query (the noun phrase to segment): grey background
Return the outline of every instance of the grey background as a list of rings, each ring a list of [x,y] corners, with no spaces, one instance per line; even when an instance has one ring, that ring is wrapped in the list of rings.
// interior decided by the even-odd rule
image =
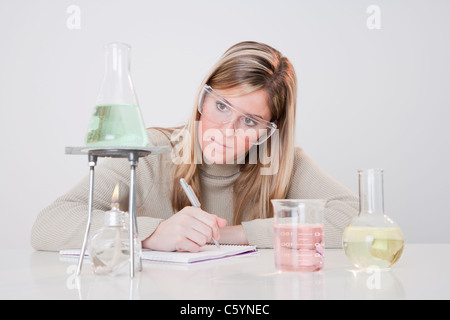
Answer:
[[[187,121],[198,85],[209,69],[229,46],[244,40],[253,40],[268,43],[282,52],[294,63],[299,79],[299,90],[296,144],[304,148],[326,172],[357,193],[357,169],[377,167],[385,169],[385,210],[402,228],[408,243],[450,242],[447,232],[450,222],[450,161],[449,130],[450,46],[450,2],[441,0],[406,1],[324,0],[317,1],[205,0],[140,1],[134,0],[107,1],[55,0],[0,0],[0,129],[2,139],[1,170],[1,194],[3,230],[0,234],[0,249],[29,247],[30,231],[37,213],[88,173],[86,158],[64,155],[64,146],[82,144],[103,74],[103,44],[114,41],[126,42],[132,46],[132,75],[146,126],[175,126]],[[372,16],[366,10],[371,4],[380,7],[381,29],[369,29],[366,22]],[[80,8],[80,29],[70,30],[66,24],[71,15],[65,10],[73,4]]]

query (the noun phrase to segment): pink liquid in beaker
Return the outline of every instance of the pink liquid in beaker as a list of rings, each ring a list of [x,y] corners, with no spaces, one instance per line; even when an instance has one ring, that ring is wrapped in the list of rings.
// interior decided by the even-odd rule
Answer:
[[[276,225],[274,229],[274,237],[275,265],[278,271],[302,271],[309,272],[318,271],[323,268],[324,258],[324,233],[322,224],[308,224],[295,226],[287,225]]]

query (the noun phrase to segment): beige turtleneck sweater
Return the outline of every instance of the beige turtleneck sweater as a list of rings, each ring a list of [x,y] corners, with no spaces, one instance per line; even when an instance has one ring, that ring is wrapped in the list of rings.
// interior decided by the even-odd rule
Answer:
[[[327,199],[325,211],[325,245],[329,248],[340,248],[342,234],[345,227],[357,213],[358,201],[354,194],[325,173],[302,149],[296,147],[292,179],[292,183],[287,196],[288,199]],[[87,175],[82,181],[39,213],[32,230],[31,243],[35,249],[54,251],[64,249],[81,247],[87,220],[89,187],[89,179]],[[139,237],[142,241],[152,234],[162,220],[167,219],[175,213],[171,204],[171,195],[174,164],[169,151],[164,154],[140,158],[136,172],[136,202]],[[228,225],[232,225],[233,211],[233,185],[240,173],[240,164],[213,165],[201,164],[200,170],[202,201],[202,209],[227,220]],[[120,208],[127,212],[128,202],[130,167],[127,159],[101,159],[95,169],[94,208],[90,235],[103,226],[104,212],[110,209],[111,197],[116,184],[120,182]],[[273,248],[273,219],[257,219],[241,223],[249,244],[262,248]],[[165,135],[155,130],[148,130],[151,144],[157,146],[170,144]]]

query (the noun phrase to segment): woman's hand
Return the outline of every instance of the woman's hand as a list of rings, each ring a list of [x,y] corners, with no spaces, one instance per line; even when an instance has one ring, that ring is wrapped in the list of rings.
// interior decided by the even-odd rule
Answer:
[[[200,247],[212,241],[212,238],[219,240],[220,236],[219,228],[223,227],[227,224],[226,220],[204,211],[198,208],[188,206],[183,209],[168,219],[161,222],[153,234],[142,242],[143,247],[154,250],[165,251],[181,251],[198,252]]]

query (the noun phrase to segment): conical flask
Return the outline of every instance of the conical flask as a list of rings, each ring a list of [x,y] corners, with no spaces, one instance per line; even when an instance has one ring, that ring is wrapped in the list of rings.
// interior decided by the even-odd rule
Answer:
[[[149,144],[148,138],[142,115],[132,83],[130,71],[130,53],[131,47],[123,43],[110,43],[105,46],[105,74],[97,99],[93,114],[90,121],[85,141],[87,146],[105,147],[112,146],[120,146],[143,147]]]
[[[393,220],[384,213],[383,169],[359,170],[359,213],[345,229],[343,235],[343,245],[346,255],[355,266],[361,269],[376,268],[383,270],[390,269],[400,258],[402,254],[404,246],[404,238],[401,230]]]

